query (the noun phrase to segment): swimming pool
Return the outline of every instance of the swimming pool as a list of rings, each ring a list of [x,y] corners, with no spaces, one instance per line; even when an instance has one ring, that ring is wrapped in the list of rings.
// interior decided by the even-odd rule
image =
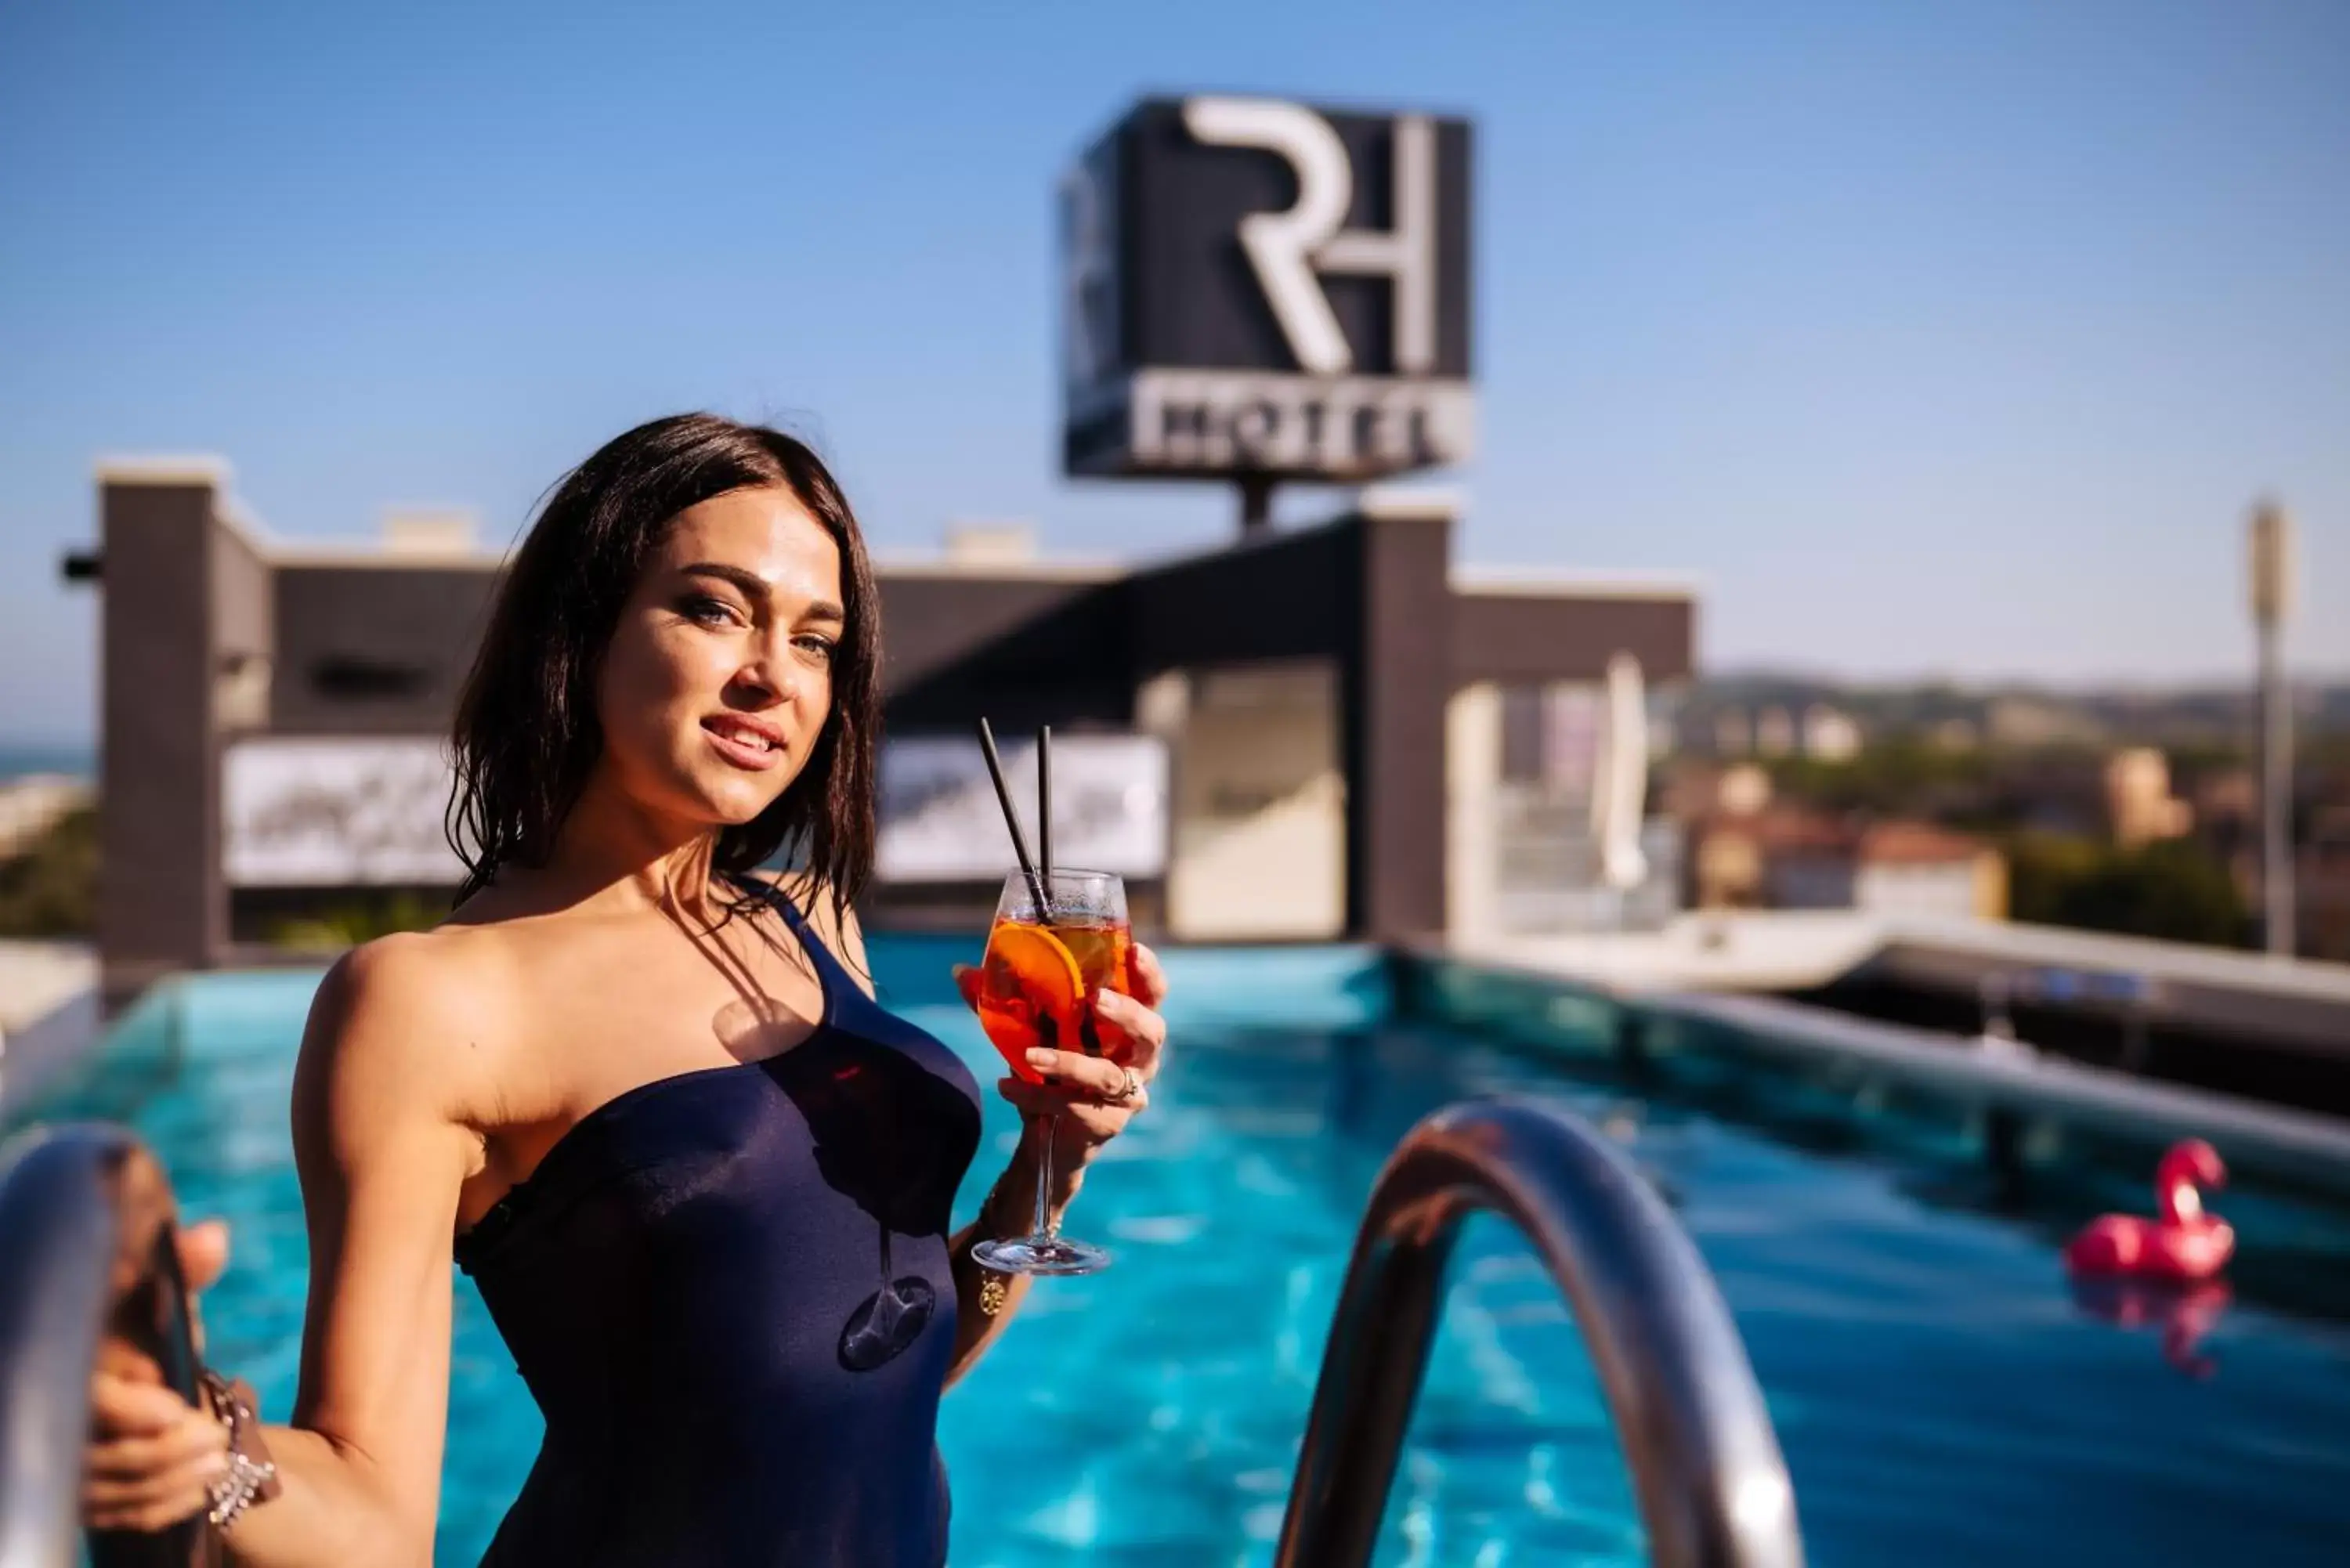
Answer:
[[[2217,1205],[2243,1229],[2242,1288],[2196,1345],[2115,1322],[2132,1303],[2074,1298],[2055,1251],[2074,1214],[2141,1199],[2134,1184],[2089,1168],[2022,1203],[1988,1192],[1959,1132],[1895,1103],[1842,1117],[1807,1085],[1698,1075],[1639,1093],[1591,1071],[1395,1013],[1381,958],[1362,949],[1177,951],[1170,955],[1176,1048],[1148,1116],[1096,1173],[1070,1228],[1117,1250],[1109,1272],[1041,1286],[1013,1333],[945,1402],[941,1437],[956,1488],[953,1561],[962,1568],[1267,1563],[1355,1223],[1380,1159],[1411,1122],[1443,1102],[1495,1090],[1554,1094],[1619,1137],[1672,1202],[1721,1282],[1780,1428],[1814,1563],[2339,1563],[2350,1540],[2350,1329],[2329,1306],[2350,1256],[2340,1215],[2253,1191],[2221,1195]],[[1498,1224],[1471,1222],[1388,1517],[1385,1563],[1638,1563],[1641,1534],[1594,1374],[1535,1263]],[[232,1220],[236,1261],[206,1306],[216,1361],[253,1376],[273,1419],[291,1402],[306,1255],[284,1118],[292,1054],[314,973],[204,975],[159,993],[121,1023],[97,1069],[39,1109],[131,1120],[164,1152],[190,1211]],[[481,1305],[462,1276],[440,1561],[472,1563],[528,1465],[538,1421]],[[993,1056],[950,990],[945,967],[976,942],[895,937],[874,942],[873,963],[887,998],[956,1046],[992,1081]],[[1015,1129],[999,1103],[956,1222],[977,1202]]]

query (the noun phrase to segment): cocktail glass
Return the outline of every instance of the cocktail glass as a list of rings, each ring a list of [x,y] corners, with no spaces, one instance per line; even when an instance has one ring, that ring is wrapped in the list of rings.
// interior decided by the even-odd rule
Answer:
[[[1100,1055],[1105,1050],[1094,1017],[1094,1002],[1104,990],[1130,995],[1132,940],[1123,883],[1111,873],[1057,867],[1039,877],[1046,900],[1041,910],[1028,874],[1014,871],[1005,880],[981,971],[977,1010],[983,1030],[1018,1077],[1035,1085],[1045,1079],[1025,1055],[1036,1046]],[[1044,1117],[1034,1227],[1026,1237],[980,1241],[972,1250],[974,1260],[993,1271],[1024,1274],[1073,1275],[1096,1272],[1110,1261],[1105,1249],[1059,1235],[1049,1210],[1057,1115]]]

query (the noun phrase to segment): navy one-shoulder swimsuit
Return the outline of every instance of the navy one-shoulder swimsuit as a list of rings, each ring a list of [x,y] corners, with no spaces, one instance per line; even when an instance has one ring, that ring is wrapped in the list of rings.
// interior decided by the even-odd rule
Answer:
[[[735,1568],[754,1564],[937,1568],[946,1557],[949,1502],[934,1425],[956,1330],[947,1231],[952,1198],[979,1143],[981,1109],[973,1076],[944,1044],[866,997],[787,901],[776,898],[823,983],[823,1020],[806,1041],[770,1059],[660,1078],[598,1107],[565,1134],[534,1171],[457,1241],[456,1256],[478,1287],[546,1422],[542,1450],[484,1561],[485,1568]]]

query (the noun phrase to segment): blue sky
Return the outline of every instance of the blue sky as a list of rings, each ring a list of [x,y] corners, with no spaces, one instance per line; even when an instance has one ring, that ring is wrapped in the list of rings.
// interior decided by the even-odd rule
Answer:
[[[1134,556],[1215,544],[1230,530],[1230,498],[1208,488],[1070,483],[1055,476],[1051,182],[1070,155],[1140,92],[1213,88],[1466,111],[1478,121],[1477,340],[1483,423],[1461,553],[1474,563],[1667,571],[1700,584],[1710,665],[1788,665],[1866,676],[2231,679],[2249,663],[2239,562],[2242,512],[2267,487],[2295,509],[2306,570],[2294,661],[2313,672],[2350,668],[2350,5],[2251,3],[1278,5],[17,5],[0,15],[0,742],[87,736],[93,711],[95,605],[56,583],[57,553],[93,535],[91,462],[99,452],[210,451],[233,462],[244,499],[280,535],[366,535],[388,504],[464,504],[504,538],[562,469],[637,419],[690,405],[785,421],[822,441],[880,547],[923,548],[952,516],[1036,518],[1051,549]]]

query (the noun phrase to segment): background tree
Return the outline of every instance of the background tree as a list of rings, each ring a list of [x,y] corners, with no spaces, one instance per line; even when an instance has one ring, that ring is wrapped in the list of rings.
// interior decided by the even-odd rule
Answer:
[[[0,937],[23,938],[87,937],[94,931],[99,856],[97,808],[86,806],[66,813],[20,855],[0,862]]]

